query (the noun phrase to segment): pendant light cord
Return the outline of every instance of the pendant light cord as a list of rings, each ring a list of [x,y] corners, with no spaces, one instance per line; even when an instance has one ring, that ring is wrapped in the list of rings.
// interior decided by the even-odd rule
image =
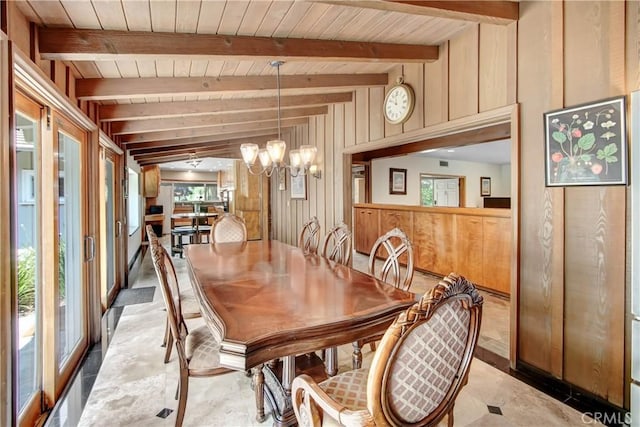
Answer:
[[[278,140],[281,140],[281,126],[280,121],[281,123],[280,98],[280,68],[281,62],[278,62],[277,65],[277,109],[278,131]]]

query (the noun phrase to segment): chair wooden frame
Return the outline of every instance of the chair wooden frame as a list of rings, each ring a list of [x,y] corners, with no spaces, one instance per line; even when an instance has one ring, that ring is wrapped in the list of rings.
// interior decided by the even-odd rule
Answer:
[[[410,241],[405,233],[400,228],[394,228],[378,238],[372,247],[369,258],[368,267],[369,274],[375,276],[379,279],[397,288],[407,291],[409,291],[414,273],[414,262],[413,249]],[[363,345],[369,343],[373,352],[376,348],[375,342],[380,339],[383,335],[376,335],[364,338],[353,343],[352,365],[354,369],[360,368],[362,361],[362,356],[361,349]],[[376,271],[376,264],[380,258],[385,258],[379,271]],[[401,257],[406,253],[406,267],[401,267]],[[405,269],[404,278],[401,273],[403,268]],[[383,256],[386,251],[386,257]]]
[[[180,295],[181,301],[189,300],[191,308],[187,310],[183,309],[183,305],[181,302],[181,307],[182,317],[185,319],[192,319],[201,317],[201,313],[197,307],[197,301],[191,291],[179,291]],[[173,337],[170,330],[169,319],[167,318],[162,346],[166,348],[164,359],[164,363],[168,363],[171,356],[173,345]],[[158,251],[161,246],[160,242],[151,225],[147,225],[146,227],[149,244],[150,249],[153,257],[153,251]],[[156,258],[153,258],[156,271],[157,273],[157,267],[155,263]]]
[[[318,218],[314,216],[305,223],[300,231],[298,238],[298,247],[302,248],[303,252],[313,254],[317,254],[320,241],[320,226]]]
[[[218,217],[211,227],[209,243],[214,243],[237,242],[247,241],[247,230],[244,219],[234,214],[226,213]]]
[[[320,426],[324,417],[329,416],[343,425],[435,426],[448,414],[448,425],[452,426],[455,401],[462,387],[467,383],[470,366],[478,339],[481,322],[483,300],[473,284],[463,277],[451,273],[423,296],[421,300],[397,318],[384,335],[366,377],[366,409],[350,408],[333,399],[324,387],[324,382],[319,385],[310,377],[304,374],[295,378],[292,384],[292,402],[296,416],[301,426]],[[451,354],[443,350],[434,350],[435,346],[428,345],[429,338],[454,342],[455,358],[447,375],[441,375],[438,366]],[[394,388],[393,375],[401,370],[413,379],[411,387]],[[442,328],[449,325],[447,316],[455,316],[456,324],[461,330]],[[427,362],[420,371],[411,369],[415,359]],[[438,372],[440,383],[429,382],[426,376]],[[415,348],[416,343],[426,339],[425,345]],[[411,401],[419,408],[411,407],[402,403]],[[418,375],[423,381],[414,381]],[[429,394],[430,388],[436,392]]]
[[[381,280],[403,290],[408,291],[411,285],[414,272],[414,258],[412,245],[406,234],[400,228],[394,228],[378,238],[372,247],[369,258],[368,267],[369,273],[377,277]],[[383,248],[387,254],[379,274],[376,274],[375,267],[378,258]],[[407,258],[404,278],[401,273],[400,258],[405,253]]]
[[[331,229],[324,238],[322,243],[320,253],[323,257],[344,265],[349,265],[352,253],[352,234],[347,225],[342,222]]]
[[[173,263],[167,251],[161,245],[151,245],[151,252],[161,288],[167,311],[167,316],[171,334],[175,343],[179,361],[180,375],[178,390],[178,406],[175,423],[176,427],[182,426],[186,407],[189,381],[189,377],[209,377],[234,371],[218,366],[193,367],[192,364],[200,363],[199,356],[206,359],[211,358],[211,343],[215,340],[205,324],[189,333],[183,316],[181,312],[181,304],[177,278]],[[192,342],[198,338],[204,348],[198,351],[198,341],[194,344],[190,355],[187,354],[190,337]]]

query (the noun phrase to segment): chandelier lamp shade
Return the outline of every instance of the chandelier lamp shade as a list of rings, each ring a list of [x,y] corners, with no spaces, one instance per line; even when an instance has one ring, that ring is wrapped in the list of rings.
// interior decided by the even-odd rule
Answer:
[[[269,64],[277,68],[277,114],[278,138],[276,139],[267,141],[265,148],[261,148],[256,144],[245,143],[240,146],[242,158],[250,173],[255,175],[264,174],[270,178],[274,172],[283,177],[287,168],[292,176],[305,175],[308,173],[317,178],[320,178],[320,174],[314,163],[317,151],[317,147],[310,145],[303,145],[298,148],[289,151],[289,164],[286,164],[284,160],[287,146],[281,135],[280,81],[280,66],[285,62],[281,61],[273,61]],[[260,169],[254,168],[257,162]]]

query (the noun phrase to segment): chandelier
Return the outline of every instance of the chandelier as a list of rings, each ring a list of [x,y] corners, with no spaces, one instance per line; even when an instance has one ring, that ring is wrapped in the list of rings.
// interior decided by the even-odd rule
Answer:
[[[202,161],[202,159],[198,158],[197,155],[198,154],[192,153],[189,155],[189,159],[186,162],[188,165],[194,168],[197,168],[198,166]]]
[[[277,69],[277,118],[278,138],[267,142],[265,148],[259,148],[258,144],[246,143],[241,145],[240,149],[244,162],[250,173],[255,175],[264,174],[270,178],[274,172],[280,177],[280,189],[284,191],[284,176],[288,168],[292,177],[309,174],[320,179],[320,173],[317,168],[313,163],[317,152],[317,147],[310,145],[303,145],[298,149],[290,150],[289,155],[289,164],[284,163],[284,158],[286,150],[286,143],[281,137],[280,80],[280,66],[285,63],[282,61],[273,61],[269,64]],[[256,159],[259,159],[259,170],[254,169],[254,164],[256,164]]]

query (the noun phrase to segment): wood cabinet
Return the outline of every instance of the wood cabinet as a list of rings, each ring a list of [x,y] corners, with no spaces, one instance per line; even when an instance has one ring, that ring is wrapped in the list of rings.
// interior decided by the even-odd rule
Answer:
[[[451,214],[428,212],[414,212],[414,232],[413,245],[415,262],[416,268],[443,275],[456,271],[456,246],[455,236],[452,232],[454,229],[454,218]]]
[[[143,194],[145,198],[153,198],[157,197],[159,193],[160,183],[160,170],[159,166],[155,165],[153,166],[147,166],[143,167],[143,187],[144,189]]]
[[[354,246],[356,251],[368,255],[373,245],[379,236],[378,230],[379,224],[379,209],[355,208],[354,240],[355,242]]]
[[[408,236],[413,246],[415,267],[419,270],[444,276],[452,272],[456,272],[482,287],[505,294],[510,294],[511,268],[511,217],[508,209],[456,208],[432,208],[409,206],[359,204],[354,207],[355,221],[354,232],[355,250],[368,255],[372,245],[378,237],[394,227],[401,228]]]
[[[511,218],[490,218],[484,217],[483,222],[484,243],[483,248],[483,263],[484,275],[482,283],[491,288],[506,294],[510,294],[511,242],[511,233],[509,232],[511,225]]]

